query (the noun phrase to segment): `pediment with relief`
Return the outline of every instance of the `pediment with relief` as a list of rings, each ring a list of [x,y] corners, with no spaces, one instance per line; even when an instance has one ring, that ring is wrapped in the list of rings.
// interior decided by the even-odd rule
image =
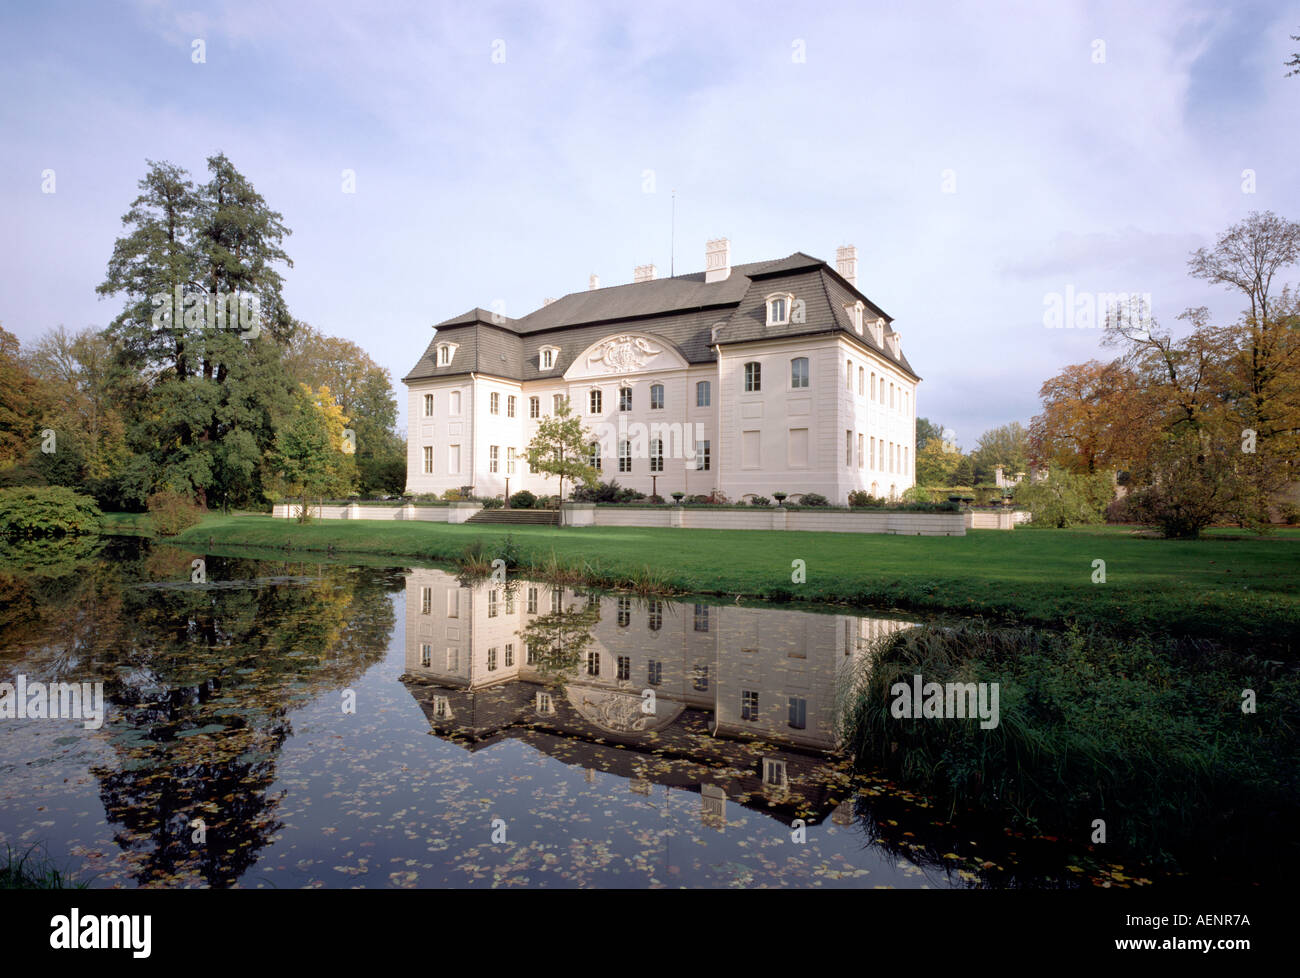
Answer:
[[[607,336],[585,350],[575,361],[565,375],[566,379],[581,377],[626,374],[649,370],[671,369],[686,366],[685,360],[668,343],[646,334],[626,333]]]

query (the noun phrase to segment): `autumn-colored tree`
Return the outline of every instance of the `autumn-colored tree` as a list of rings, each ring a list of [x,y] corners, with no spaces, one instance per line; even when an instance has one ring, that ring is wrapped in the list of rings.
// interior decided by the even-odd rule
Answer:
[[[16,336],[0,327],[0,468],[8,468],[26,459],[36,446],[41,420],[48,406],[48,398],[21,355],[20,343]]]
[[[1029,431],[1029,460],[1040,466],[1053,464],[1072,472],[1089,473],[1116,468],[1125,468],[1140,451],[1141,433],[1133,428],[1141,416],[1141,392],[1133,376],[1118,362],[1092,360],[1082,364],[1071,365],[1044,383],[1039,392],[1043,402],[1043,411],[1032,420]]]
[[[304,323],[299,322],[284,358],[285,367],[296,381],[315,387],[327,386],[341,411],[349,418],[356,437],[356,459],[361,493],[400,492],[405,485],[406,473],[405,442],[396,432],[397,406],[388,370],[380,366],[357,343],[324,334]]]

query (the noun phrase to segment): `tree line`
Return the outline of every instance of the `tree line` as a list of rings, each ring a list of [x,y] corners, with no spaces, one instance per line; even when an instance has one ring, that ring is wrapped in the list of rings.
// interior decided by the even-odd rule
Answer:
[[[0,327],[0,485],[70,486],[93,495],[104,509],[141,510],[158,491],[181,495],[202,506],[262,507],[267,500],[293,496],[401,493],[405,482],[405,444],[397,429],[398,409],[389,374],[353,342],[325,335],[291,316],[283,297],[281,270],[293,265],[282,244],[292,232],[223,153],[207,159],[208,180],[197,186],[186,171],[170,163],[149,161],[97,292],[122,301],[120,312],[105,329],[53,329],[25,351],[14,336]]]

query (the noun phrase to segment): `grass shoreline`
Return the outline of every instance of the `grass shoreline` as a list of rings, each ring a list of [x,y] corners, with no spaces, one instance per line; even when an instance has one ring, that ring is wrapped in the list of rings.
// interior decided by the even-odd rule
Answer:
[[[1300,535],[1285,532],[1263,539],[1214,534],[1195,541],[1149,539],[1115,527],[1060,530],[971,531],[964,537],[928,537],[751,530],[744,531],[616,527],[568,528],[327,519],[303,525],[262,514],[207,514],[201,523],[165,541],[196,548],[236,545],[341,558],[355,555],[454,564],[476,543],[493,553],[509,536],[517,553],[511,569],[522,575],[559,575],[571,581],[665,594],[692,594],[984,617],[1003,622],[1055,628],[1075,625],[1123,636],[1211,638],[1229,647],[1293,659],[1300,618]],[[145,535],[148,518],[114,513],[106,532]],[[1096,559],[1105,561],[1106,581],[1094,583]],[[807,570],[803,583],[792,581],[799,560]]]

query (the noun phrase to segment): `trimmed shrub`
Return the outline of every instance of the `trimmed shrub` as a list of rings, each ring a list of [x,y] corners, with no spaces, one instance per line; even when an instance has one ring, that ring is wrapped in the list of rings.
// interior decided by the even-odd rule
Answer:
[[[524,509],[529,509],[534,507],[537,501],[537,496],[530,491],[525,489],[517,492],[510,497],[510,504],[511,508]]]
[[[800,498],[799,505],[807,507],[826,507],[830,505],[829,500],[823,495],[816,493],[805,493]]]
[[[771,507],[771,501],[768,497],[756,495],[750,499],[750,506],[761,507]]]

